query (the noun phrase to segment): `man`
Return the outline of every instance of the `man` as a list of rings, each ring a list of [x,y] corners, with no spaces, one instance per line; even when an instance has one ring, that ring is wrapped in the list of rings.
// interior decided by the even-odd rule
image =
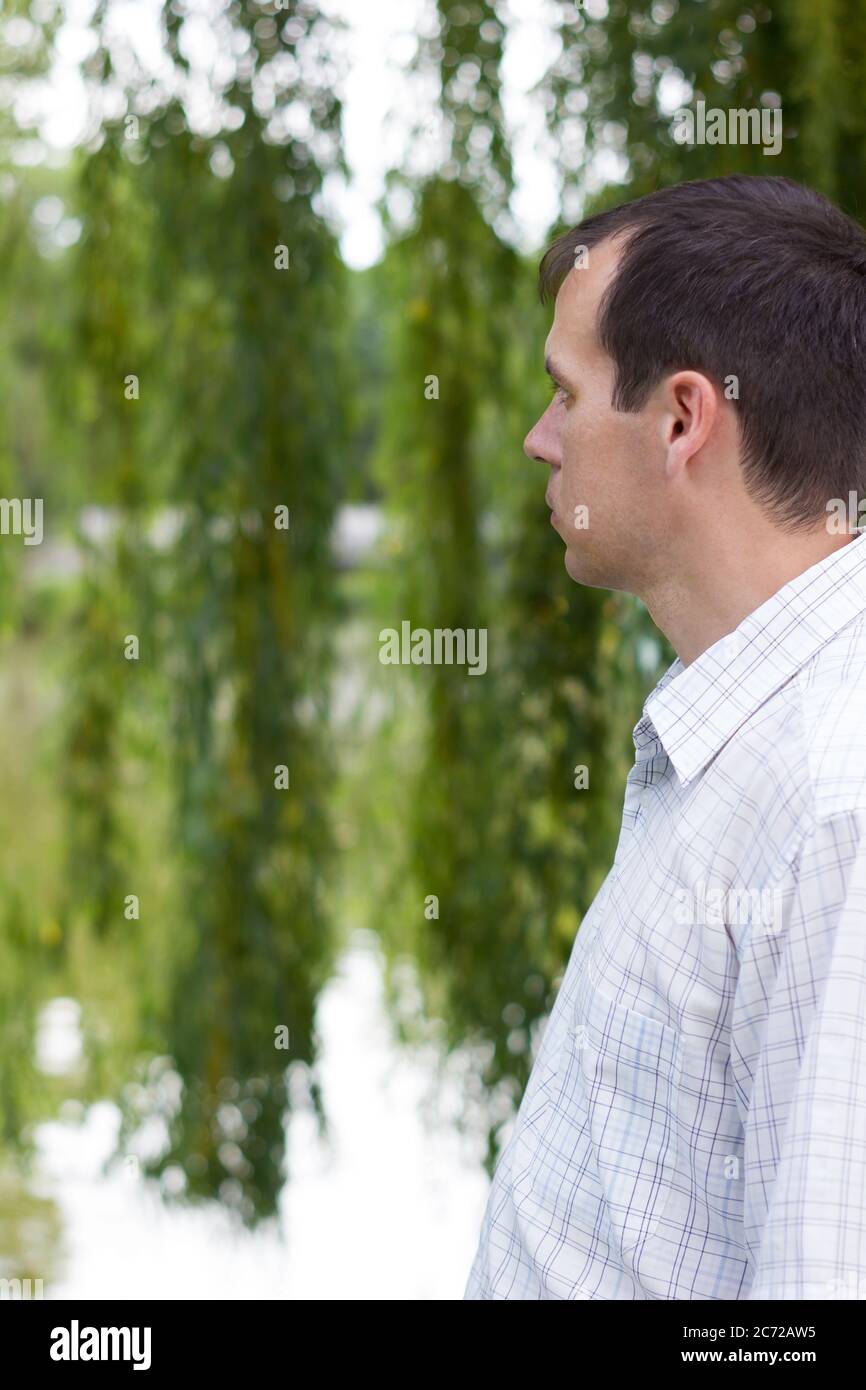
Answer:
[[[589,219],[554,243],[541,263],[542,292],[557,295],[546,360],[556,394],[525,440],[525,453],[550,467],[547,499],[570,576],[578,583],[629,591],[640,598],[679,654],[643,706],[614,865],[581,926],[510,1137],[498,1163],[466,1292],[467,1299],[829,1299],[866,1297],[866,541],[856,527],[856,497],[866,490],[866,235],[821,196],[780,177],[729,177],[675,186]]]

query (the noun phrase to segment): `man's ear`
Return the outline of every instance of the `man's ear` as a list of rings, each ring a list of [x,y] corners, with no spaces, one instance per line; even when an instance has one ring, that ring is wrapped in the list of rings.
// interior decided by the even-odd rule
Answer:
[[[662,421],[663,443],[667,451],[666,469],[669,475],[685,467],[708,440],[717,422],[719,410],[718,391],[708,377],[696,371],[679,371],[666,378],[662,388]]]

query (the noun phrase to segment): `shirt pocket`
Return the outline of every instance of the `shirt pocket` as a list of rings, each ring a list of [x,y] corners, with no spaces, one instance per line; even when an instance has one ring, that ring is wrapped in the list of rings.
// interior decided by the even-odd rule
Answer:
[[[676,1101],[679,1090],[682,1040],[674,1028],[623,1005],[602,994],[588,972],[581,973],[563,1059],[556,1106],[585,1116],[590,1161],[609,1218],[611,1241],[623,1255],[644,1244],[655,1231],[671,1195],[676,1172]]]

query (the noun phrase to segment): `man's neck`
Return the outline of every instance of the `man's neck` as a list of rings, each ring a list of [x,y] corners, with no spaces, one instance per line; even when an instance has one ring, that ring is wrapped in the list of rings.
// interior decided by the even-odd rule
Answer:
[[[777,531],[764,545],[720,544],[718,536],[710,539],[693,561],[676,567],[641,597],[657,627],[665,634],[686,667],[717,641],[735,630],[745,618],[796,577],[856,538],[853,534],[830,535],[824,528],[801,536],[785,535]]]

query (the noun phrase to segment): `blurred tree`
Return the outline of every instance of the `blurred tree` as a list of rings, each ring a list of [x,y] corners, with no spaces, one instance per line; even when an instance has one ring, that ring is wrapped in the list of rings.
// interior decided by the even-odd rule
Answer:
[[[82,398],[93,419],[89,472],[95,496],[114,502],[119,517],[116,543],[96,546],[82,596],[69,742],[71,892],[102,930],[141,885],[119,814],[130,733],[124,710],[139,662],[123,662],[123,638],[138,632],[151,702],[162,690],[171,704],[177,812],[172,847],[181,859],[185,896],[166,990],[154,983],[146,945],[155,931],[144,892],[141,921],[127,926],[141,937],[143,1035],[172,1061],[182,1085],[131,1087],[122,1143],[155,1106],[166,1123],[168,1143],[148,1167],[191,1195],[218,1197],[250,1221],[273,1213],[282,1175],[287,1066],[314,1062],[313,1007],[331,967],[335,940],[325,902],[329,856],[327,703],[333,630],[337,615],[329,543],[348,429],[342,269],[332,237],[313,208],[326,169],[339,167],[339,109],[327,54],[331,29],[313,5],[231,7],[215,22],[222,51],[237,55],[232,75],[215,100],[220,132],[206,137],[190,131],[184,99],[188,69],[183,7],[166,5],[164,38],[181,93],[154,106],[149,93],[116,72],[106,39],[88,63],[101,88],[124,88],[125,116],[102,124],[82,164],[81,318]],[[166,554],[151,546],[143,524],[148,508],[168,492],[176,534]],[[306,138],[292,134],[291,117],[300,107],[312,120]],[[321,1117],[318,1087],[311,1079],[309,1091]]]
[[[861,93],[866,34],[866,15],[856,2],[819,7],[804,0],[790,0],[785,6],[743,5],[737,0],[653,0],[638,6],[612,0],[604,13],[556,0],[561,52],[540,86],[563,180],[563,208],[575,215],[588,189],[595,202],[611,204],[673,182],[739,172],[788,176],[805,182],[838,200],[855,215],[862,215],[866,174],[866,108]],[[677,144],[672,135],[672,96],[675,103],[693,107],[698,100],[718,109],[782,107],[783,142],[778,155],[766,155],[761,144]],[[621,182],[606,177],[611,153],[620,160]]]
[[[24,85],[45,78],[58,18],[39,26],[29,22],[27,0],[8,0],[0,16],[0,290],[0,496],[42,505],[42,535],[49,534],[56,521],[50,484],[57,471],[52,455],[59,436],[51,431],[58,350],[68,326],[71,295],[56,256],[57,247],[52,232],[58,202],[58,175],[26,168],[36,142],[16,117],[16,104]],[[8,818],[0,860],[0,1170],[5,1169],[7,1156],[29,1159],[32,1121],[49,1102],[49,1088],[37,1064],[36,1044],[39,1009],[55,967],[56,924],[48,920],[39,880],[54,877],[28,849],[36,816],[24,816],[36,770],[18,763],[19,740],[32,703],[27,662],[30,631],[24,592],[24,572],[37,547],[25,546],[23,537],[11,530],[0,537],[0,693],[8,713],[0,765]]]
[[[512,182],[498,90],[504,32],[491,7],[441,4],[439,36],[422,46],[418,63],[439,63],[442,119],[452,138],[441,174],[417,185],[395,173],[417,198],[416,226],[388,250],[390,355],[380,467],[395,522],[395,570],[399,577],[389,627],[487,628],[489,671],[472,678],[466,668],[433,665],[415,673],[422,697],[413,740],[421,755],[402,800],[411,834],[406,883],[396,902],[387,941],[394,966],[412,946],[427,1017],[419,1026],[400,1006],[402,971],[394,970],[391,996],[406,1036],[419,1036],[433,1019],[446,1049],[479,1042],[482,1080],[491,1094],[488,1164],[495,1162],[497,1127],[526,1084],[536,1026],[546,1013],[581,919],[603,877],[616,841],[623,779],[645,677],[637,668],[633,611],[596,591],[575,588],[564,573],[561,549],[549,529],[542,472],[522,458],[519,445],[540,404],[534,382],[541,375],[544,326],[534,286],[534,266],[522,262],[496,232],[511,229],[507,208]],[[592,769],[588,789],[575,789],[576,763]],[[478,1077],[466,1089],[477,1110]]]
[[[337,501],[384,495],[392,529],[375,609],[361,583],[353,589],[368,649],[379,626],[487,630],[488,674],[445,665],[373,672],[388,709],[354,816],[368,862],[350,861],[390,894],[370,903],[391,961],[390,999],[410,1038],[434,1023],[447,1051],[477,1042],[479,1065],[467,1094],[491,1090],[489,1162],[495,1157],[496,1127],[524,1088],[535,1040],[581,920],[610,862],[640,702],[672,655],[637,602],[573,585],[546,519],[542,470],[522,458],[519,444],[541,408],[541,350],[548,319],[536,300],[534,264],[513,251],[512,170],[499,83],[506,30],[494,4],[438,0],[436,34],[419,38],[417,67],[439,80],[438,110],[414,123],[419,150],[442,142],[436,167],[392,170],[387,191],[411,196],[414,224],[400,231],[384,206],[390,245],[381,266],[351,277],[319,212],[328,173],[342,171],[337,25],[313,3],[228,4],[210,14],[219,65],[192,70],[186,5],[163,5],[165,68],[158,80],[126,61],[116,70],[101,2],[92,21],[101,39],[85,66],[99,120],[67,171],[24,160],[10,81],[0,91],[0,387],[18,409],[0,416],[0,490],[44,489],[55,526],[86,501],[111,509],[115,527],[90,544],[69,632],[61,766],[68,816],[62,910],[69,987],[84,997],[93,1089],[126,1072],[127,1051],[140,1055],[144,1086],[128,1088],[124,1140],[155,1109],[166,1119],[167,1147],[151,1166],[170,1189],[219,1198],[251,1220],[273,1212],[282,1173],[287,1061],[303,1063],[316,1109],[314,1004],[339,947],[332,893],[331,785],[337,773],[329,699],[339,607],[329,541]],[[744,8],[726,0],[556,6],[561,52],[540,85],[557,158],[564,227],[582,212],[675,180],[733,171],[787,173],[824,189],[857,214],[863,207],[865,18],[855,5]],[[40,1088],[31,1057],[39,1001],[56,985],[54,935],[19,883],[3,883],[0,995],[23,1001],[0,1084],[9,1132],[22,1129]],[[671,135],[671,98],[724,107],[783,104],[784,145],[775,159],[756,146],[677,146]],[[44,70],[57,18],[14,0],[0,20],[0,60],[23,81]],[[157,864],[144,854],[165,774],[171,776],[172,836]],[[404,958],[415,961],[426,1017],[411,1023],[398,998]],[[0,622],[15,617],[17,554],[2,546]],[[124,897],[144,885],[140,922],[123,918]],[[141,660],[123,660],[127,634],[140,635]],[[68,214],[80,219],[80,242],[70,250]],[[588,767],[589,787],[575,787],[576,766]]]
[[[332,774],[327,735],[331,643],[337,615],[329,544],[348,429],[342,271],[333,239],[313,209],[326,167],[339,167],[339,104],[309,58],[327,51],[330,28],[311,4],[294,4],[280,11],[229,8],[230,48],[241,56],[224,96],[233,126],[215,143],[187,133],[180,108],[170,103],[149,125],[149,194],[160,215],[154,244],[160,268],[173,286],[164,367],[166,446],[175,467],[174,499],[184,518],[174,546],[174,628],[169,638],[179,794],[178,835],[186,866],[188,927],[172,998],[166,1044],[185,1083],[180,1105],[169,1118],[170,1145],[157,1166],[181,1165],[189,1193],[219,1196],[249,1220],[272,1214],[282,1180],[288,1063],[314,1063],[313,1011],[317,995],[331,971],[336,940],[326,901],[331,837],[327,802]],[[292,137],[283,123],[298,103],[313,122],[308,138]],[[180,23],[167,8],[168,52],[181,67]],[[318,1086],[309,1091],[322,1119]]]
[[[62,921],[67,932],[76,918],[103,937],[114,926],[124,926],[124,897],[140,886],[130,861],[132,847],[118,806],[124,780],[123,731],[126,708],[136,703],[137,672],[149,666],[152,613],[149,554],[144,531],[144,504],[156,497],[147,444],[148,397],[156,342],[154,317],[149,313],[147,272],[151,221],[135,172],[117,141],[109,138],[80,162],[78,204],[83,229],[75,257],[75,281],[79,296],[71,336],[75,367],[68,367],[64,395],[76,404],[83,445],[79,465],[91,489],[91,500],[102,512],[89,511],[96,532],[79,536],[87,560],[72,641],[64,779],[68,811],[67,864]],[[132,636],[144,647],[140,659],[126,659],[127,641]]]

